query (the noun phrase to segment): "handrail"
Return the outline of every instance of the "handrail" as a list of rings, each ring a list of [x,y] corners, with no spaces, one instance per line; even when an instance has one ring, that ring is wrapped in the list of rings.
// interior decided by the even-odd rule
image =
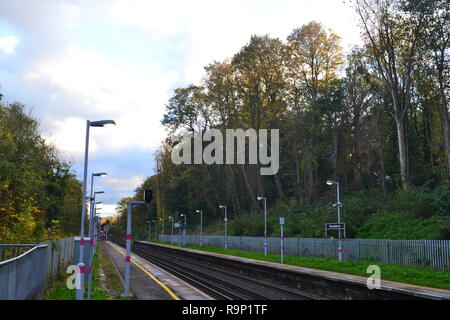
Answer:
[[[32,247],[36,246],[36,244],[0,244],[0,247]]]
[[[15,261],[21,258],[37,249],[45,247],[49,247],[48,246],[47,244],[40,244],[38,245],[33,245],[33,248],[16,257],[3,261],[0,262],[0,266],[2,266]]]

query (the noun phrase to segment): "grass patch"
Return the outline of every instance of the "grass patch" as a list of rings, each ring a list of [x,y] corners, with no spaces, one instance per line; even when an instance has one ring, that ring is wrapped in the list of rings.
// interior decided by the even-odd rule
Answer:
[[[55,282],[52,287],[48,289],[45,295],[45,300],[75,300],[75,289],[68,289],[66,282],[69,274],[61,274]],[[92,285],[91,300],[106,300],[110,299],[111,294],[106,290],[102,288],[99,282],[99,267],[101,263],[103,266],[103,261],[105,257],[99,257],[102,256],[98,254],[100,250],[97,250],[97,254],[94,255]],[[88,288],[86,280],[85,284],[85,288],[84,299],[87,299]],[[96,248],[99,249],[100,245]]]
[[[298,256],[294,255],[284,255],[284,263],[290,265],[342,273],[366,277],[370,276],[366,272],[369,265],[378,265],[381,270],[381,279],[386,280],[416,285],[450,290],[450,270],[441,271],[423,268],[401,266],[397,265],[385,264],[367,261],[346,261],[340,262],[334,259]],[[279,263],[280,261],[280,255],[276,254],[269,254],[266,256],[259,252],[230,249],[226,250],[218,247],[193,245],[185,245],[189,248],[211,252],[254,259]],[[154,241],[155,243],[170,244],[168,242]],[[176,243],[171,245],[179,246]]]
[[[106,288],[109,294],[110,299],[115,300],[133,300],[133,298],[125,297],[120,296],[123,291],[123,286],[122,282],[119,277],[115,266],[110,258],[107,254],[106,250],[104,247],[104,243],[100,241],[98,247],[98,253],[99,259],[101,263],[102,269],[105,276],[105,280],[103,284]]]

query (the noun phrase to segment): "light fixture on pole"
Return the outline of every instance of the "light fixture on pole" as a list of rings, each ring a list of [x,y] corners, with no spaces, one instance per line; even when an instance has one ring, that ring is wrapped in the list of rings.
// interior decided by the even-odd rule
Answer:
[[[124,297],[131,297],[132,295],[129,290],[130,284],[130,274],[131,252],[132,228],[132,208],[138,205],[141,205],[152,202],[151,190],[146,190],[144,193],[144,201],[131,201],[127,202],[127,223],[126,244],[125,267],[125,272],[124,291],[121,296]]]
[[[200,213],[200,246],[204,245],[203,244],[203,217],[202,219],[203,215],[203,210],[196,210],[197,213]]]
[[[84,258],[84,243],[85,229],[84,229],[86,210],[86,198],[88,163],[89,137],[90,127],[102,127],[108,124],[115,124],[114,120],[109,120],[93,121],[87,120],[86,125],[86,139],[85,146],[84,169],[83,177],[82,198],[82,210],[81,215],[80,238],[80,248],[78,268],[80,275],[80,286],[76,290],[76,300],[83,300],[84,290],[84,275],[85,271]]]
[[[97,206],[95,206],[99,203],[95,201],[97,193],[98,194],[103,194],[106,192],[102,191],[97,191],[99,192],[94,192],[93,198],[91,198],[91,206],[93,203],[93,206],[90,211],[91,213],[89,226],[90,248],[88,267],[88,290],[87,299],[90,300],[92,291],[92,277],[93,261],[94,249],[95,241],[93,233],[94,232],[94,228],[93,224],[95,217],[97,214],[97,210],[101,210],[101,208],[97,208]],[[91,192],[92,194],[92,189]]]
[[[328,180],[326,183],[330,186],[335,185],[336,185],[337,189],[337,201],[333,206],[333,207],[337,207],[338,215],[338,224],[341,224],[341,221],[340,208],[342,205],[340,202],[340,186],[339,181]],[[339,239],[338,242],[339,246],[338,251],[338,255],[339,261],[342,261],[342,252],[341,233],[341,229],[338,229],[338,235]]]
[[[257,200],[262,201],[263,199],[264,203],[264,255],[267,256],[268,247],[267,238],[267,203],[266,205],[267,200],[266,197],[257,197]]]
[[[96,246],[98,238],[98,232],[99,226],[101,219],[102,218],[98,219],[97,217],[97,213],[95,209],[94,220],[94,225],[93,229],[94,239],[94,255],[96,252]],[[95,208],[98,204],[103,204],[103,202],[95,202],[94,204]]]
[[[227,215],[227,206],[221,205],[220,204],[219,208],[224,209],[224,225],[225,231],[224,244],[224,248],[226,251],[228,246],[227,235],[227,220],[228,222]]]
[[[94,194],[93,189],[94,191],[94,178],[97,177],[106,176],[107,174],[106,172],[102,172],[100,173],[92,173],[91,178],[90,198],[90,211],[89,220],[90,218],[89,225],[89,237],[93,236],[92,235],[92,231],[93,223],[92,225],[93,212],[94,200],[95,202]]]

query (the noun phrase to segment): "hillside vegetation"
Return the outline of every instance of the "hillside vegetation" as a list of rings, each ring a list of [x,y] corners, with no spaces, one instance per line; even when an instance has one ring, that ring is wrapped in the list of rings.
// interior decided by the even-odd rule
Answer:
[[[70,165],[60,157],[55,147],[46,142],[40,132],[38,121],[26,112],[25,106],[19,103],[6,104],[0,103],[0,243],[37,243],[73,234],[79,229],[79,220],[81,209],[81,184],[70,170]]]
[[[169,216],[175,216],[178,222],[182,213],[188,215],[188,227],[194,231],[200,219],[197,209],[205,211],[205,224],[210,232],[219,232],[224,213],[218,205],[227,205],[230,219],[230,232],[237,235],[261,235],[263,204],[257,197],[267,196],[272,235],[277,233],[276,216],[286,216],[288,235],[323,237],[323,223],[337,221],[336,212],[330,207],[335,201],[335,187],[326,185],[328,178],[341,183],[343,220],[348,224],[348,237],[411,239],[426,238],[449,239],[449,213],[450,134],[448,107],[450,69],[448,60],[449,26],[447,1],[426,0],[420,1],[395,0],[389,1],[355,0],[353,5],[360,20],[354,31],[362,34],[362,45],[346,52],[342,49],[340,36],[320,23],[312,21],[295,29],[283,40],[266,35],[253,35],[245,45],[229,59],[213,62],[205,67],[205,76],[201,82],[176,89],[167,104],[162,123],[169,132],[156,157],[158,173],[147,179],[137,191],[135,197],[140,200],[143,188],[153,188],[156,202],[150,207],[139,209],[142,217],[136,216],[138,224],[145,230],[147,220],[170,223]],[[279,170],[276,175],[261,176],[262,163],[249,164],[249,141],[247,145],[246,164],[238,163],[235,153],[234,164],[173,164],[171,156],[186,135],[202,135],[211,128],[225,136],[226,129],[279,129]],[[214,135],[211,142],[204,141],[202,147],[217,158],[225,156],[211,146],[218,138]],[[272,134],[269,130],[268,146],[272,143]],[[187,158],[194,158],[192,149]]]

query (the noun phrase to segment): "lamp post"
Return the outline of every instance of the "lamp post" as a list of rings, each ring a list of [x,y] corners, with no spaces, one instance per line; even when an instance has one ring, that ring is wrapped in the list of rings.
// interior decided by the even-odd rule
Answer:
[[[80,286],[76,290],[76,300],[83,300],[84,290],[84,280],[85,266],[83,261],[84,245],[84,241],[85,227],[84,229],[86,210],[86,190],[87,180],[88,162],[89,140],[90,127],[103,127],[108,124],[115,124],[114,120],[109,120],[93,121],[87,120],[86,127],[85,157],[84,162],[83,186],[82,189],[82,207],[81,218],[80,241],[80,250],[78,267],[78,271],[80,274]]]
[[[99,225],[97,218],[97,214],[96,209],[94,209],[94,216],[93,214],[94,220],[94,225],[93,229],[94,239],[94,254],[96,251],[96,247],[98,236],[98,223]],[[99,204],[103,204],[103,202],[95,202],[94,204],[95,208]]]
[[[261,201],[264,200],[264,255],[267,256],[268,247],[267,238],[267,207],[266,203],[267,201],[266,197],[257,197],[257,200]]]
[[[327,185],[333,186],[331,185],[336,185],[337,189],[337,203],[333,206],[337,207],[338,215],[338,224],[340,224],[341,223],[340,208],[342,204],[340,202],[340,186],[339,181],[335,181],[329,180],[327,181]],[[338,246],[339,244],[338,253],[339,261],[342,261],[342,252],[341,233],[341,229],[338,229],[338,233],[339,239]]]
[[[220,204],[219,208],[224,209],[224,229],[225,234],[224,241],[224,248],[226,251],[228,246],[227,235],[227,206],[221,205]]]
[[[93,219],[94,219],[97,213],[97,210],[99,210],[102,208],[97,208],[97,204],[103,204],[103,202],[97,202],[95,201],[97,193],[98,194],[103,194],[106,192],[102,191],[97,191],[99,192],[94,192],[94,195],[92,199],[93,207],[92,205],[92,210],[93,214],[92,215]],[[93,244],[94,246],[94,251],[95,253],[96,244],[95,231],[93,227],[92,232],[95,235],[92,237],[94,240]]]
[[[92,219],[94,216],[93,208],[95,199],[93,190],[94,188],[94,179],[95,177],[99,177],[107,175],[107,173],[103,172],[99,173],[92,173],[91,178],[90,198],[90,214],[89,233],[90,238],[92,235],[92,230],[93,226]]]
[[[129,291],[130,272],[131,252],[131,241],[132,237],[131,233],[132,213],[132,209],[134,206],[141,205],[147,203],[144,201],[129,201],[127,204],[127,224],[126,245],[125,268],[125,278],[124,291],[121,296],[124,297],[130,297],[133,295]]]
[[[202,219],[203,214],[203,210],[196,210],[197,213],[200,213],[200,246],[204,245],[203,244],[203,217]]]
[[[90,219],[89,227],[90,245],[89,261],[88,274],[88,295],[87,297],[89,301],[91,297],[92,287],[92,279],[94,247],[95,241],[94,242],[93,230],[94,226],[93,225],[93,221],[96,215],[97,211],[101,209],[96,207],[97,202],[95,202],[96,195],[99,194],[103,194],[106,192],[102,191],[97,191],[99,192],[94,192],[94,194],[91,203],[93,205],[90,211],[91,212]],[[92,190],[91,193],[92,195]]]

